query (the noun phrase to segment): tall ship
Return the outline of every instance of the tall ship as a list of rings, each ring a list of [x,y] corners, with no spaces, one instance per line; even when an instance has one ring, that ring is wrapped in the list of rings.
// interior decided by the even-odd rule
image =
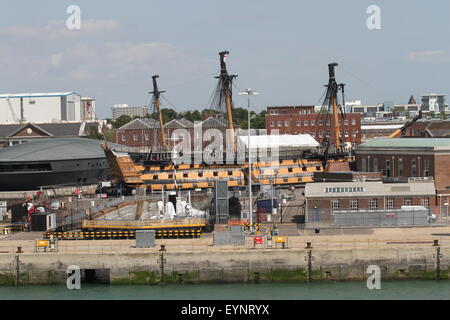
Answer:
[[[323,133],[320,144],[309,135],[299,135],[295,137],[307,141],[304,147],[290,148],[283,145],[288,136],[280,136],[274,139],[273,136],[256,136],[249,137],[248,132],[240,136],[244,128],[238,128],[233,118],[233,82],[237,76],[228,73],[226,62],[228,51],[219,52],[220,62],[220,72],[217,77],[218,83],[212,99],[213,103],[212,108],[220,119],[227,124],[227,140],[230,144],[226,151],[208,148],[197,151],[203,153],[200,162],[197,152],[190,150],[180,150],[169,146],[164,130],[160,130],[160,145],[154,148],[143,163],[134,162],[129,154],[120,154],[113,151],[106,141],[104,145],[104,150],[115,184],[131,189],[144,187],[148,190],[178,190],[214,188],[216,181],[227,181],[229,187],[246,187],[250,178],[253,184],[268,185],[298,185],[313,181],[314,172],[333,171],[349,171],[352,158],[342,139],[343,128],[339,128],[342,122],[339,117],[344,118],[344,84],[337,84],[335,77],[336,62],[328,65],[329,77],[323,104],[318,116],[332,125],[330,134]],[[160,127],[164,128],[160,97],[163,91],[159,91],[157,81],[158,76],[153,76],[152,106],[156,112]],[[253,148],[267,148],[272,142],[277,150],[275,155],[269,151],[266,157],[253,156]],[[206,161],[204,160],[216,152],[224,153],[221,161]],[[338,96],[342,91],[342,105],[338,101]],[[329,141],[336,141],[332,145]]]

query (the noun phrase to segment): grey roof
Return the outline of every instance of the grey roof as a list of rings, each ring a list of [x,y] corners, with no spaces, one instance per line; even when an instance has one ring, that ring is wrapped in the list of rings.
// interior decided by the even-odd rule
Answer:
[[[141,118],[139,119],[148,125],[152,128],[160,128],[160,126],[159,121],[156,120],[152,118]]]
[[[419,196],[434,195],[436,194],[434,181],[430,180],[431,181],[426,181],[403,183],[384,183],[380,181],[364,182],[345,182],[307,183],[305,189],[305,198],[344,198],[367,197],[384,197],[407,196]],[[349,187],[363,188],[356,192],[345,192],[348,189],[341,189],[344,188],[351,188]],[[327,188],[333,188],[331,191],[339,191],[337,192],[326,192]],[[340,189],[333,190],[335,187]],[[343,190],[344,192],[339,192]]]
[[[77,136],[79,135],[80,127],[82,123],[78,123],[51,123],[34,125],[48,132],[54,136]]]
[[[43,161],[66,160],[86,159],[95,158],[104,158],[105,155],[101,146],[102,141],[93,139],[71,138],[54,139],[41,139],[0,149],[0,162],[7,162],[14,161],[18,162],[25,161]]]
[[[194,126],[194,124],[190,121],[186,119],[182,118],[184,119],[174,119],[163,126],[166,128],[193,128]]]
[[[210,117],[199,124],[197,125],[201,125],[204,128],[227,128],[228,126],[228,122],[226,119],[222,118],[214,117]]]
[[[6,137],[10,135],[12,133],[23,127],[23,124],[9,124],[5,125],[0,125],[0,138]]]
[[[21,130],[21,129],[31,125],[48,133],[53,136],[58,137],[69,136],[74,137],[78,137],[80,129],[82,122],[74,122],[76,123],[69,122],[64,123],[53,123],[35,124],[31,123],[21,124],[10,124],[0,125],[0,138],[8,137]]]
[[[450,138],[375,138],[357,146],[357,149],[372,148],[434,148],[450,148]]]
[[[149,118],[147,122],[142,119],[135,119],[130,122],[119,128],[118,130],[141,130],[155,128],[159,128],[159,122],[158,124],[153,118],[151,122]]]
[[[183,118],[181,119],[177,119],[178,121],[179,122],[185,126],[185,128],[192,128],[194,127],[194,123],[187,119]]]

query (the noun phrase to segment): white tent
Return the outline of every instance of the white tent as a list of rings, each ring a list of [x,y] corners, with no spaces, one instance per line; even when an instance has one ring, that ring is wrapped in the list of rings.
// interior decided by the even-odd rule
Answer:
[[[306,134],[300,135],[268,135],[250,136],[250,145],[251,149],[257,148],[260,149],[283,148],[305,148],[307,149],[319,147],[319,143],[310,135]],[[238,144],[243,147],[247,149],[248,141],[248,136],[238,136]]]

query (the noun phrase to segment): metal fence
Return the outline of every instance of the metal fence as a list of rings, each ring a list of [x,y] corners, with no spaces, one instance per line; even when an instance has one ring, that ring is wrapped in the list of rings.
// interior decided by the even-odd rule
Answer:
[[[400,208],[386,209],[367,209],[363,210],[345,209],[311,209],[306,212],[305,217],[306,227],[311,228],[318,228],[322,227],[339,228],[366,227],[408,227],[443,226],[447,226],[449,222],[448,212],[447,208],[435,207],[411,206],[405,206]]]

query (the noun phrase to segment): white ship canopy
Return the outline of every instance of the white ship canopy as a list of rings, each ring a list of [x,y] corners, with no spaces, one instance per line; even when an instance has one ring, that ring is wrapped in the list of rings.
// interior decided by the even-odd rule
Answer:
[[[257,149],[288,148],[309,149],[319,147],[319,143],[310,135],[306,134],[300,135],[266,135],[250,136],[250,148],[252,149],[259,148]],[[248,145],[248,136],[238,136],[238,145],[247,149]]]

